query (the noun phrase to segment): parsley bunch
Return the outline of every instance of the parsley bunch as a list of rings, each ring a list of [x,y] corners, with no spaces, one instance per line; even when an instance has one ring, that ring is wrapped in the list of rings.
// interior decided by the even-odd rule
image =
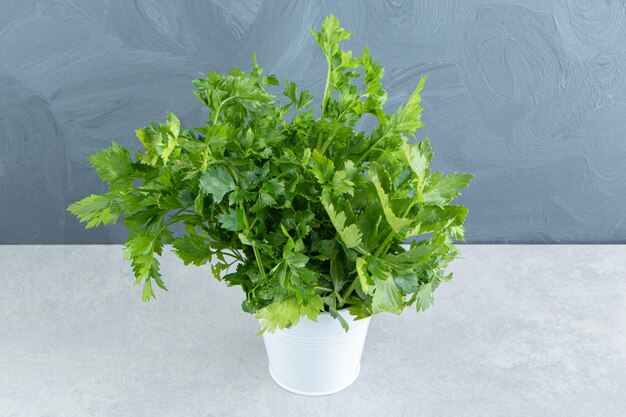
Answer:
[[[302,315],[314,319],[325,310],[347,327],[338,310],[345,308],[360,319],[382,311],[396,313],[413,304],[418,311],[430,307],[434,289],[452,276],[445,273],[446,265],[458,255],[452,239],[463,240],[466,207],[450,204],[473,176],[457,173],[446,175],[428,169],[433,154],[428,139],[411,145],[408,141],[421,126],[420,92],[425,81],[423,77],[405,105],[388,115],[383,109],[387,96],[382,84],[383,68],[373,60],[367,47],[359,57],[340,49],[340,42],[349,39],[351,33],[342,28],[335,16],[326,17],[319,32],[312,32],[328,63],[320,114],[311,108],[313,96],[286,80],[281,101],[272,92],[280,83],[274,75],[264,76],[254,57],[250,74],[236,68],[225,74],[212,73],[193,81],[198,99],[209,109],[209,120],[202,126],[182,130],[178,117],[168,112],[167,120],[135,131],[146,151],[129,150],[115,143],[88,158],[99,176],[109,187],[105,194],[87,196],[67,209],[89,228],[114,223],[121,217],[129,232],[123,253],[131,262],[137,283],[143,283],[143,300],[154,297],[154,285],[166,290],[157,261],[167,243],[186,264],[211,264],[213,275],[231,286],[240,286],[245,294],[242,309],[261,318],[263,331],[295,325]],[[379,124],[368,133],[353,128],[365,114],[373,115]],[[182,224],[186,233],[176,237],[170,229],[174,224]],[[401,245],[411,239],[408,250]]]

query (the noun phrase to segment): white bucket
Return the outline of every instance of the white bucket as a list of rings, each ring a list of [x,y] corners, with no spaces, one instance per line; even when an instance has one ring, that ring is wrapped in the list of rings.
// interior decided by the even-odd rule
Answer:
[[[326,395],[338,392],[350,386],[357,379],[360,369],[360,363],[370,321],[370,317],[355,321],[346,309],[338,311],[349,324],[349,333],[345,332],[338,320],[334,319],[327,313],[320,314],[316,323],[302,316],[298,324],[288,329],[278,329],[275,333],[264,332],[263,338],[269,362],[269,371],[275,382],[284,389],[301,395],[316,396]]]

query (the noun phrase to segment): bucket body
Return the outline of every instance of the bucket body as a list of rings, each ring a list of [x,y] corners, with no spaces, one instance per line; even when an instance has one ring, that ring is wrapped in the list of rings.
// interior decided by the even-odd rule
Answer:
[[[302,316],[298,324],[288,329],[277,329],[274,333],[264,332],[263,338],[268,358],[270,374],[276,383],[285,389],[298,394],[312,396],[328,395],[345,389],[355,381],[360,371],[360,363],[370,321],[370,318],[356,320],[345,310],[338,311],[349,324],[349,332],[345,332],[338,320],[334,319],[326,312],[319,315],[316,323]]]

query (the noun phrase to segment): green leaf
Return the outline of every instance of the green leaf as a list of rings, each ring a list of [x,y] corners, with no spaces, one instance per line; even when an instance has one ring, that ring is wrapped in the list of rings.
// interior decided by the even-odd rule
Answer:
[[[275,302],[259,310],[255,317],[261,321],[261,332],[268,331],[272,332],[279,328],[281,329],[295,325],[299,322],[301,305],[295,297],[289,297],[279,302]]]
[[[342,251],[337,250],[334,255],[330,257],[330,270],[329,272],[333,287],[337,291],[343,287],[347,279],[347,272],[346,274],[347,261],[344,255],[343,257]]]
[[[391,267],[405,270],[414,268],[416,266],[428,262],[431,258],[440,248],[438,245],[432,244],[420,244],[406,251],[395,254],[386,254],[383,258],[384,262]]]
[[[324,309],[324,303],[321,297],[317,294],[313,294],[308,300],[308,304],[303,304],[300,309],[300,315],[308,318],[309,320],[316,321],[319,315]]]
[[[166,125],[170,132],[172,137],[176,138],[179,136],[180,130],[180,121],[173,113],[169,112],[167,114],[167,121]]]
[[[374,284],[373,280],[369,276],[367,270],[367,264],[364,258],[360,257],[356,259],[356,269],[361,287],[365,294],[373,294]]]
[[[264,182],[262,188],[266,193],[272,195],[277,196],[282,196],[285,192],[285,181],[274,178],[271,178]]]
[[[467,214],[467,208],[459,205],[447,205],[443,206],[437,205],[422,205],[415,218],[417,225],[414,229],[407,233],[407,238],[417,236],[421,234],[429,233],[446,229],[453,235],[462,237],[463,231],[462,225]]]
[[[112,193],[99,195],[93,194],[85,198],[70,205],[67,210],[76,216],[81,223],[86,222],[86,229],[92,228],[104,224],[112,224],[116,222],[120,214],[119,207],[116,206],[114,202],[116,196]]]
[[[168,162],[169,157],[177,145],[177,141],[180,130],[180,122],[178,118],[172,113],[168,112],[166,126],[169,131],[167,135],[167,143],[161,152],[161,156],[164,162]]]
[[[323,260],[330,259],[333,254],[335,247],[335,239],[323,239],[314,241],[311,247],[311,252],[317,252],[321,255],[315,257],[318,259]]]
[[[155,245],[157,237],[156,235],[143,234],[137,233],[130,233],[125,245],[124,250],[124,257],[129,260],[146,255],[151,255],[155,250]]]
[[[346,333],[349,331],[349,325],[345,318],[334,308],[330,308],[329,311],[329,315],[330,313],[331,317],[339,321],[342,327]]]
[[[330,181],[333,176],[334,167],[334,163],[323,155],[316,149],[312,153],[312,158],[310,161],[311,169],[317,180],[320,184],[324,184]]]
[[[299,253],[289,252],[284,255],[284,258],[288,266],[293,269],[304,268],[309,259],[306,255]]]
[[[167,121],[163,124],[153,124],[149,127],[138,129],[135,131],[138,138],[142,143],[147,151],[141,156],[141,162],[152,166],[156,165],[160,157],[163,163],[167,163],[171,154],[177,146],[180,129],[180,120],[174,115],[168,112]]]
[[[244,218],[244,214],[242,210],[238,208],[229,208],[227,212],[224,213],[220,213],[217,217],[222,227],[227,230],[234,232],[239,232],[244,230],[245,226]]]
[[[261,212],[265,207],[272,206],[277,204],[276,200],[269,194],[265,192],[261,192],[258,194],[258,198],[255,204],[251,207],[250,211],[254,213]]]
[[[446,203],[457,197],[460,189],[466,188],[473,177],[473,175],[469,174],[453,173],[445,177],[437,173],[430,176],[424,191],[423,198],[424,203],[431,204],[437,204]]]
[[[332,56],[339,53],[339,42],[350,39],[351,33],[340,26],[339,19],[331,14],[324,19],[319,33],[311,31],[318,44],[326,56]]]
[[[155,297],[151,284],[151,280],[154,280],[160,288],[167,290],[161,278],[159,261],[155,258],[155,253],[160,255],[162,246],[160,234],[149,234],[150,230],[144,230],[139,233],[130,233],[124,248],[124,258],[131,260],[131,264],[135,278],[135,283],[138,284],[143,281],[144,283],[144,290],[142,296],[143,301],[147,301],[151,298]]]
[[[204,197],[206,197],[202,194],[198,194],[194,200],[194,211],[196,214],[201,216],[204,208]]]
[[[310,105],[312,101],[312,97],[309,91],[305,90],[301,90],[298,96],[298,89],[296,84],[289,81],[285,81],[285,89],[283,93],[285,96],[291,100],[291,105],[295,106],[297,110],[305,108]]]
[[[142,299],[144,302],[148,301],[152,298],[156,298],[151,286],[151,280],[147,279],[149,280],[145,280],[142,295]]]
[[[358,320],[364,319],[371,316],[373,313],[368,303],[364,301],[358,301],[348,307],[348,312]]]
[[[132,230],[136,230],[141,228],[142,226],[147,225],[153,224],[159,221],[163,216],[163,212],[160,208],[156,207],[148,207],[129,215],[126,215],[123,222],[126,227]]]
[[[236,185],[227,168],[213,165],[208,167],[206,171],[201,176],[199,184],[201,190],[206,194],[212,195],[215,203],[220,203],[225,195],[235,190]]]
[[[298,100],[297,97],[297,85],[293,82],[287,80],[286,82],[285,80],[285,88],[283,92],[284,96],[290,99],[293,104],[296,104]]]
[[[338,231],[344,243],[347,248],[354,248],[360,245],[361,243],[362,234],[356,224],[352,224]],[[339,213],[336,219],[338,225],[341,221],[341,217],[344,213]],[[332,206],[328,209],[331,210]]]
[[[161,133],[150,128],[142,128],[135,131],[137,138],[141,141],[147,151],[142,155],[141,160],[142,163],[154,166],[158,162],[158,158],[159,154],[157,150],[158,146],[162,148],[161,139]]]
[[[203,152],[206,152],[216,158],[222,155],[228,142],[228,130],[226,126],[222,125],[207,125],[209,126],[200,127],[195,129],[205,135],[203,147]],[[202,165],[201,169],[206,170],[206,166]]]
[[[395,275],[395,279],[397,287],[405,294],[410,294],[414,293],[418,290],[419,284],[419,280],[416,274],[412,273],[408,273],[410,274],[405,274]]]
[[[387,94],[383,87],[382,80],[384,73],[384,69],[377,62],[372,59],[369,48],[365,47],[363,50],[363,56],[362,60],[364,75],[363,83],[367,94],[367,98],[363,104],[363,113],[369,113],[375,115],[381,125],[386,125],[388,121],[388,117],[384,112],[384,105],[387,99]]]
[[[356,224],[351,224],[346,227],[346,216],[344,212],[337,212],[331,203],[327,193],[324,193],[322,197],[322,202],[330,219],[346,248],[355,248],[361,244],[362,233],[361,232]]]
[[[238,233],[238,237],[241,242],[245,245],[250,246],[256,246],[255,241],[248,236],[244,233]]]
[[[388,196],[384,190],[377,174],[374,169],[370,174],[372,182],[377,192],[383,211],[385,218],[393,231],[399,234],[403,232],[406,228],[411,226],[412,222],[412,219],[398,217],[393,211]]]
[[[276,266],[270,270],[270,276],[276,277],[274,278],[279,284],[282,289],[286,286],[287,270],[287,266],[285,260],[279,262]]]
[[[373,312],[375,313],[384,311],[399,314],[404,306],[402,296],[395,283],[394,279],[390,275],[386,280],[374,278],[375,288],[372,303]]]
[[[420,180],[424,181],[429,171],[429,166],[433,155],[428,138],[414,145],[404,143],[402,148],[405,156],[411,168]]]
[[[203,237],[196,235],[186,235],[175,239],[173,243],[174,251],[179,258],[183,261],[185,265],[192,264],[199,266],[205,264],[211,260],[213,253],[205,239]]]
[[[304,254],[291,251],[285,251],[283,256],[284,258],[284,264],[289,268],[290,274],[290,282],[295,286],[301,287],[307,284],[314,284],[318,275],[316,272],[306,268],[309,258]],[[300,245],[296,245],[295,250],[299,250],[301,249]],[[278,279],[284,279],[281,275]],[[282,274],[282,270],[277,272]]]
[[[222,274],[223,271],[227,271],[229,269],[230,265],[226,262],[220,261],[221,262],[216,262],[211,264],[211,274],[212,272],[214,278],[220,281],[223,279]],[[226,277],[223,278],[226,279]],[[233,275],[232,273],[231,276]]]
[[[134,172],[130,152],[126,149],[114,142],[110,147],[89,156],[89,161],[102,181],[109,183],[112,186],[128,187],[134,180]]]
[[[344,170],[340,170],[335,172],[332,181],[332,188],[335,193],[339,195],[346,193],[352,196],[354,195],[354,182],[350,180],[348,172]]]
[[[139,212],[144,212],[153,208],[158,204],[158,198],[154,195],[139,193],[125,193],[119,192],[115,200],[121,209],[122,212],[127,218]]]
[[[424,125],[421,121],[421,114],[423,109],[420,105],[421,99],[420,93],[422,90],[427,77],[423,76],[418,85],[410,97],[405,106],[400,106],[390,119],[389,123],[390,127],[393,131],[410,135],[414,134],[416,130],[424,126]]]
[[[431,281],[420,286],[416,294],[417,296],[416,301],[417,301],[416,305],[417,311],[422,311],[428,309],[432,305],[434,301],[433,292],[436,288],[438,284],[436,281]]]

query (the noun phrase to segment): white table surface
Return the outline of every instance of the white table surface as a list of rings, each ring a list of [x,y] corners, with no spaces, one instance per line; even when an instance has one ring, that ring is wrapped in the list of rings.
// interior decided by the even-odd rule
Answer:
[[[308,398],[289,393],[278,387],[269,377],[263,345],[255,319],[240,310],[241,291],[211,279],[209,268],[185,267],[172,253],[163,256],[162,271],[170,292],[157,292],[157,299],[143,304],[119,245],[87,245],[83,246],[0,246],[0,417],[52,417],[93,416],[118,417],[252,417],[479,416],[626,416],[626,245],[567,246],[531,245],[463,245],[463,258],[451,265],[456,278],[437,289],[435,305],[425,313],[405,312],[402,316],[378,315],[373,318],[363,358],[360,377],[350,389],[328,397]]]

